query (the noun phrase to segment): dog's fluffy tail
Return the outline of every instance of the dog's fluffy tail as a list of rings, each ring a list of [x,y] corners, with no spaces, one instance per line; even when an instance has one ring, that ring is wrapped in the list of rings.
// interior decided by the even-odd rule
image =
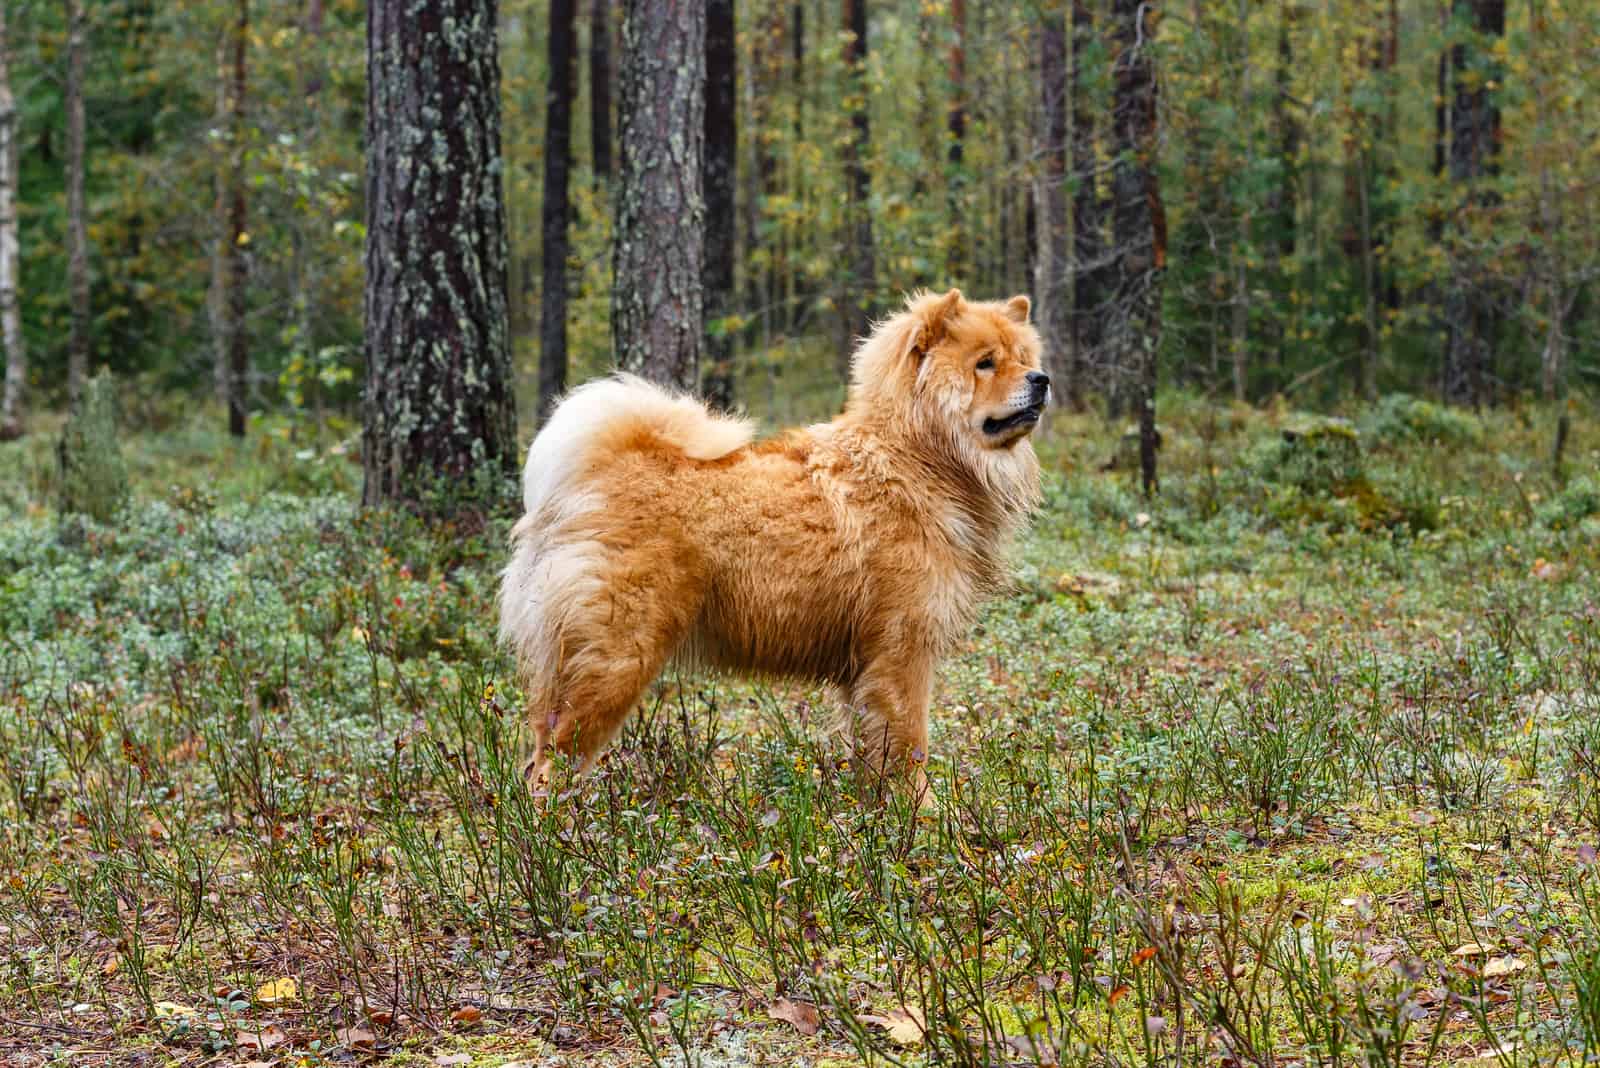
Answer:
[[[673,394],[633,375],[619,374],[577,387],[558,404],[530,447],[523,477],[524,514],[512,531],[513,557],[501,580],[499,639],[515,652],[535,716],[555,712],[553,688],[561,661],[566,618],[603,591],[601,538],[607,501],[592,476],[595,462],[651,437],[695,460],[712,460],[728,455],[751,441],[754,427],[748,421],[714,414],[692,397]]]

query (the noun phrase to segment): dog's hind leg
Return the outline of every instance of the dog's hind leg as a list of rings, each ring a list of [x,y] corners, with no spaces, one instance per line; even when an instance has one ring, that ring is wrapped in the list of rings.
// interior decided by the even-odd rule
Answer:
[[[549,702],[530,710],[537,743],[524,775],[535,789],[549,778],[553,756],[557,752],[577,761],[577,775],[588,773],[625,723],[642,694],[681,643],[699,609],[687,576],[642,575],[631,571],[570,612],[562,638],[562,657]]]

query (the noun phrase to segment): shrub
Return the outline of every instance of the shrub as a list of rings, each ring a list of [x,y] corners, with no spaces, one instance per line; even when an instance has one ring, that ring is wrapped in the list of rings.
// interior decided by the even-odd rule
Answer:
[[[1475,416],[1401,393],[1387,395],[1367,411],[1361,422],[1361,430],[1373,441],[1388,444],[1416,442],[1451,444],[1477,444],[1482,438],[1482,424]]]
[[[1347,422],[1328,420],[1300,429],[1285,430],[1277,448],[1268,455],[1263,475],[1270,481],[1294,487],[1306,493],[1338,493],[1347,490],[1363,478],[1362,451],[1358,435]]]
[[[1573,529],[1589,518],[1600,514],[1600,483],[1588,476],[1581,476],[1568,484],[1565,488],[1538,507],[1536,517],[1543,526],[1556,531]]]

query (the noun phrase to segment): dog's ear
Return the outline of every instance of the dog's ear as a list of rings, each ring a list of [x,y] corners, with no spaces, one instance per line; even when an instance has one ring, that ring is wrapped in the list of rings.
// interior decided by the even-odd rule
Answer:
[[[1005,305],[1006,314],[1012,320],[1020,324],[1024,324],[1028,322],[1031,309],[1031,303],[1029,297],[1025,295],[1016,295],[1009,299]]]
[[[913,322],[906,347],[906,355],[922,355],[943,340],[946,334],[949,320],[957,314],[965,302],[960,289],[953,288],[941,296],[928,295],[912,301],[910,308],[913,315]]]

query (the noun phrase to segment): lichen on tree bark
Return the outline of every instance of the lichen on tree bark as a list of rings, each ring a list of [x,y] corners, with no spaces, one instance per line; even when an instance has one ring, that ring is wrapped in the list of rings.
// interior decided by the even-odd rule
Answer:
[[[507,490],[517,465],[516,423],[508,335],[506,284],[507,246],[502,184],[496,9],[495,0],[373,0],[368,11],[368,139],[366,283],[365,503],[396,499],[416,507],[445,489],[453,496],[498,496]]]

